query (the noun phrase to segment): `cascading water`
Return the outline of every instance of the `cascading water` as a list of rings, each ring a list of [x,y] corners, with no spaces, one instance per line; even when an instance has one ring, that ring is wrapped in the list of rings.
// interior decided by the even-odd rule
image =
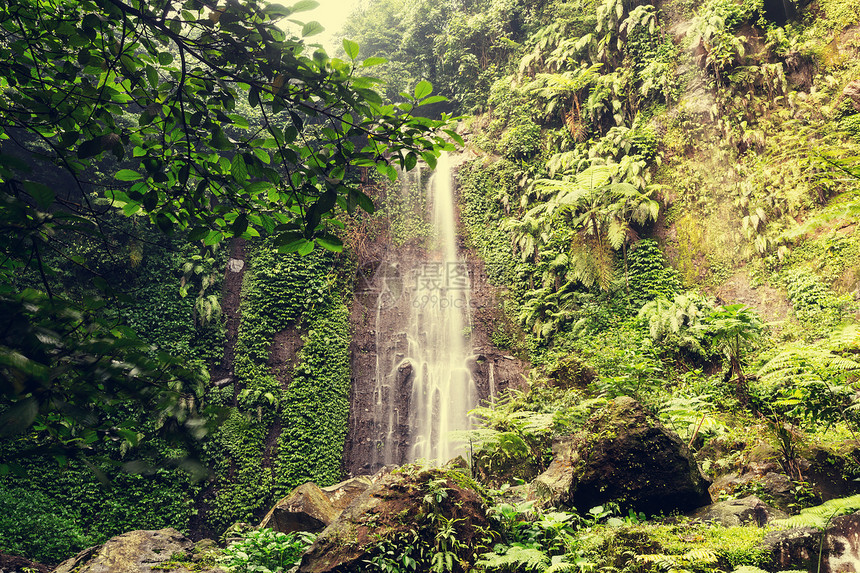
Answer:
[[[457,253],[457,233],[451,158],[442,155],[429,185],[435,235],[432,245],[422,260],[408,261],[400,260],[385,267],[376,279],[378,291],[376,310],[376,367],[372,413],[375,442],[370,467],[375,470],[383,465],[396,464],[422,459],[432,463],[443,463],[460,452],[458,443],[450,437],[452,432],[469,429],[470,425],[468,411],[478,404],[477,390],[466,361],[471,352],[467,342],[470,320],[469,296],[470,288],[468,269]],[[402,325],[397,335],[388,339],[381,338],[383,320],[389,324],[393,318]]]

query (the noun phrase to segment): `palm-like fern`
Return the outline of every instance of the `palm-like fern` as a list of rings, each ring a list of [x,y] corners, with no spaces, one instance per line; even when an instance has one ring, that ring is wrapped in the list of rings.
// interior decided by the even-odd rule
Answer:
[[[538,73],[534,80],[525,86],[524,91],[528,93],[532,93],[545,101],[543,112],[547,119],[560,112],[572,136],[579,141],[583,141],[586,133],[582,120],[581,98],[584,91],[599,80],[599,70],[602,64],[594,64],[590,66],[583,66],[575,70],[558,73]]]
[[[659,210],[659,203],[630,184],[623,182],[613,182],[613,177],[618,171],[618,164],[593,165],[571,178],[561,179],[538,179],[533,184],[535,188],[552,195],[551,199],[540,208],[546,216],[544,220],[550,223],[555,216],[568,215],[577,235],[571,245],[570,269],[572,277],[587,286],[598,284],[604,291],[610,286],[613,272],[613,250],[619,250],[637,238],[631,226],[632,222],[642,224],[657,217]]]
[[[638,317],[648,321],[651,338],[656,342],[667,345],[670,341],[680,349],[684,349],[704,357],[709,354],[703,344],[704,340],[701,330],[702,320],[710,314],[712,308],[705,298],[689,294],[680,294],[672,301],[662,298],[650,301],[640,309]]]
[[[777,395],[771,406],[784,409],[788,415],[814,423],[819,422],[831,423],[844,420],[851,428],[856,427],[856,411],[859,406],[854,398],[856,389],[848,381],[860,371],[860,362],[827,348],[804,345],[793,345],[784,349],[771,359],[757,372],[763,384],[777,388]]]

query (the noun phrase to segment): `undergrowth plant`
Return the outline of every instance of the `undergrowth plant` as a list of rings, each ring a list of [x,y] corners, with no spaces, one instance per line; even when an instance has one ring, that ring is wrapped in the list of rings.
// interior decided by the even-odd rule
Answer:
[[[232,543],[224,550],[223,563],[231,573],[283,573],[290,570],[299,564],[302,554],[314,542],[316,535],[306,532],[296,532],[287,534],[267,528],[263,528],[248,532],[243,539]]]

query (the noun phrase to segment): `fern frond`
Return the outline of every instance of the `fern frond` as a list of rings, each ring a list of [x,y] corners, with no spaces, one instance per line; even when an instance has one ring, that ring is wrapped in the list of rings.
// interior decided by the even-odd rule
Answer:
[[[837,516],[855,512],[860,509],[860,494],[857,495],[829,500],[821,505],[804,509],[797,515],[785,519],[772,521],[772,525],[780,529],[786,529],[802,527],[814,527],[823,530],[832,518]]]
[[[550,565],[550,559],[547,554],[532,546],[525,546],[518,544],[514,544],[502,553],[494,552],[483,554],[481,558],[474,564],[479,567],[483,567],[489,570],[497,570],[501,571],[506,569],[542,572]]]

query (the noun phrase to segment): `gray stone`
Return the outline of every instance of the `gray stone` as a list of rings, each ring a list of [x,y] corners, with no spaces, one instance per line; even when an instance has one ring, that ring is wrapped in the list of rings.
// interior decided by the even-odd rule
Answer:
[[[175,567],[165,564],[175,561],[187,561],[193,558],[194,544],[187,538],[174,529],[167,528],[159,530],[142,530],[128,532],[110,539],[105,544],[84,550],[76,556],[63,562],[55,569],[55,573],[148,573],[152,571],[172,571],[176,573],[188,573],[188,569],[178,563]],[[201,573],[223,571],[220,569],[207,569]]]
[[[380,479],[381,476],[357,476],[331,486],[321,488],[338,514],[351,504],[355,499]]]
[[[854,573],[860,570],[860,513],[836,517],[831,520],[824,532],[811,527],[798,528],[767,533],[763,541],[763,547],[770,551],[772,564],[782,569],[804,569],[821,573]]]
[[[831,573],[852,573],[860,571],[860,514],[856,514],[841,516],[833,519],[826,531],[825,544],[825,554],[826,568],[822,570]]]
[[[271,528],[278,532],[289,533],[299,531],[317,532],[321,531],[331,523],[339,513],[333,506],[327,495],[315,483],[309,482],[295,488],[289,495],[278,502],[267,514],[260,523],[260,528]]]
[[[688,515],[692,518],[707,522],[712,521],[726,527],[745,525],[751,523],[761,527],[774,520],[788,518],[787,514],[766,504],[756,496],[749,496],[744,498],[719,502],[699,509]]]
[[[385,471],[373,476],[357,476],[334,485],[321,488],[312,482],[308,482],[294,489],[289,495],[278,502],[267,514],[260,523],[260,527],[273,529],[280,532],[287,533],[298,531],[320,532],[324,529],[359,496],[383,476]]]

